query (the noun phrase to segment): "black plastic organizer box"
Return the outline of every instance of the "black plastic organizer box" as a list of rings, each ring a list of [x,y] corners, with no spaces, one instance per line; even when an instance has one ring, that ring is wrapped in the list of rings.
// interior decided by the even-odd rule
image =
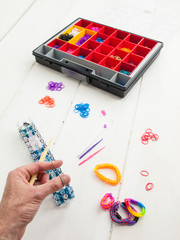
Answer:
[[[83,80],[97,87],[121,97],[124,97],[159,54],[163,44],[162,42],[151,39],[122,30],[111,27],[88,20],[79,18],[73,22],[59,32],[34,50],[33,53],[38,63],[42,64],[79,80]]]

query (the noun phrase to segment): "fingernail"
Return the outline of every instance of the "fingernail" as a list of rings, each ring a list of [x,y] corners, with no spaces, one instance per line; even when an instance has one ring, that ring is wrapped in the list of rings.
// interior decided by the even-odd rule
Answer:
[[[64,185],[68,185],[69,183],[69,177],[66,175],[62,175],[61,178],[63,182]]]

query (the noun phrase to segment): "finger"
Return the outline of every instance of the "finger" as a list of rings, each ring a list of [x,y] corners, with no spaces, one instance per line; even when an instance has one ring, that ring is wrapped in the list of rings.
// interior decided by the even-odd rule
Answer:
[[[63,187],[63,183],[64,185],[68,185],[70,181],[71,180],[69,175],[63,174],[65,175],[60,175],[55,178],[54,178],[46,183],[42,185],[38,186],[39,190],[38,192],[39,192],[41,198],[43,199],[50,194],[51,194],[59,190]]]
[[[30,164],[24,166],[17,169],[18,170],[25,175],[26,179],[29,180],[32,175],[36,174],[41,171],[46,171],[60,167],[63,163],[63,161],[61,160],[56,160],[58,161],[53,161],[53,165],[52,162],[37,162]]]
[[[43,184],[47,182],[48,182],[49,178],[49,174],[45,172],[40,172],[37,177],[37,178],[39,182],[39,184]]]

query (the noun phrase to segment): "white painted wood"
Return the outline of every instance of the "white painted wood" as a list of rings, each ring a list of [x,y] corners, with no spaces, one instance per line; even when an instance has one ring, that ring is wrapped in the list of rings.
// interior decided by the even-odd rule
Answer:
[[[15,1],[11,0],[7,0],[5,1],[1,0],[0,3],[0,41],[2,41],[5,37],[21,19],[26,13],[28,11],[35,1],[36,0],[26,0],[28,1],[19,0],[18,3]]]
[[[67,205],[56,207],[51,195],[45,200],[33,222],[29,225],[23,239],[28,240],[33,238],[46,240],[53,238],[64,240],[68,239],[89,240],[97,239],[106,240],[123,238],[130,239],[179,239],[178,222],[178,202],[179,196],[178,185],[179,153],[178,149],[179,141],[179,81],[177,73],[179,58],[177,48],[179,44],[180,32],[176,33],[180,23],[179,11],[180,5],[178,1],[164,1],[160,0],[148,1],[94,1],[89,2],[80,0],[74,1],[69,0],[64,3],[60,1],[37,0],[29,9],[18,22],[14,19],[14,26],[3,39],[0,43],[0,61],[1,65],[0,78],[1,85],[0,90],[0,146],[2,162],[0,178],[0,197],[2,194],[7,174],[12,169],[32,161],[27,150],[19,136],[16,123],[31,118],[35,123],[47,143],[52,135],[54,143],[52,150],[55,157],[64,161],[63,170],[72,177],[71,185],[75,188],[76,197]],[[124,99],[119,98],[92,86],[69,77],[36,63],[34,58],[31,54],[32,50],[68,24],[78,17],[82,17],[161,40],[165,42],[165,46],[160,55],[140,80],[133,88]],[[103,195],[108,192],[112,192],[115,197],[122,200],[126,197],[133,197],[145,204],[148,213],[133,227],[112,225],[108,212],[101,209],[99,203]],[[117,186],[110,186],[100,181],[93,172],[94,165],[106,162],[115,163],[122,173],[122,182]],[[105,145],[105,149],[93,158],[79,167],[77,155],[103,130],[104,141],[94,151]],[[158,142],[151,142],[146,146],[142,145],[140,138],[146,127],[151,127],[160,137]],[[81,102],[89,102],[91,110],[89,117],[85,120],[73,111],[74,105]],[[56,108],[50,109],[38,104],[38,100],[47,94],[54,97],[56,102]],[[66,87],[60,92],[49,92],[45,89],[49,81],[62,81]],[[151,192],[146,192],[144,188],[147,181],[154,181],[155,187]],[[143,168],[149,170],[150,174],[147,179],[142,177],[139,173]],[[104,118],[100,112],[104,108],[108,115]],[[105,122],[108,126],[107,131],[102,129]],[[108,176],[113,176],[109,171],[105,171]]]

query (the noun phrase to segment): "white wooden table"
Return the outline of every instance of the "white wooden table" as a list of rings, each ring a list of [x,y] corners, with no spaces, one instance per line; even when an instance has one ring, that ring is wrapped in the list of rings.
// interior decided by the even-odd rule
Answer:
[[[180,80],[179,76],[180,10],[180,2],[176,0],[154,0],[148,1],[138,0],[134,1],[126,0],[96,1],[68,0],[64,1],[52,0],[37,0],[17,1],[7,0],[1,1],[0,14],[0,148],[1,155],[0,198],[2,194],[8,172],[16,167],[33,162],[19,135],[16,123],[32,118],[47,143],[52,135],[54,142],[52,149],[55,158],[64,160],[63,171],[72,177],[71,183],[77,196],[67,205],[56,207],[51,195],[46,198],[33,222],[29,225],[23,239],[28,240],[32,239],[45,240],[53,239],[104,240],[129,239],[146,240],[159,240],[180,239],[179,221],[180,179],[179,175],[180,163],[179,139],[180,127]],[[32,53],[34,49],[68,24],[77,18],[81,17],[156,39],[164,42],[164,47],[160,55],[126,97],[122,99],[92,86],[69,77],[36,63]],[[108,192],[112,192],[116,199],[122,201],[128,197],[136,199],[143,203],[147,210],[145,216],[134,226],[119,226],[112,222],[107,211],[102,210],[99,203],[103,195]],[[120,169],[122,176],[121,184],[115,186],[108,185],[97,178],[92,169],[98,164],[106,162],[113,163]],[[107,131],[103,134],[104,138],[103,143],[106,147],[103,151],[81,166],[78,166],[78,160],[77,155],[102,131],[104,122],[108,125]],[[73,112],[74,105],[81,102],[86,102],[90,104],[91,111],[88,118],[84,119]],[[159,135],[159,141],[151,142],[146,146],[142,144],[140,138],[146,128],[150,128]],[[38,104],[38,100],[46,95],[54,97],[56,102],[56,108],[50,109]],[[60,92],[47,92],[46,87],[49,81],[64,82],[65,88]],[[148,192],[144,189],[147,182],[154,182],[154,189]],[[148,170],[150,174],[147,178],[141,176],[140,171],[144,169]],[[102,117],[100,111],[104,108],[108,116]],[[112,173],[106,170],[106,175],[112,177]]]

